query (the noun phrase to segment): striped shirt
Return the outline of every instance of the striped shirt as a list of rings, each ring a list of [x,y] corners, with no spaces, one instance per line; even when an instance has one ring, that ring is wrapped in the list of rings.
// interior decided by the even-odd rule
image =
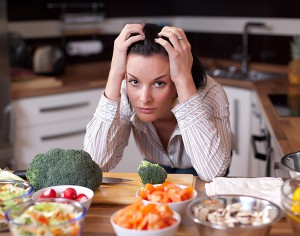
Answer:
[[[199,177],[205,181],[211,181],[214,177],[224,175],[230,163],[231,143],[231,133],[229,117],[229,103],[226,94],[221,85],[216,82],[207,75],[207,82],[204,88],[200,88],[197,94],[193,96],[188,100],[175,106],[172,110],[177,120],[177,124],[169,140],[167,151],[164,148],[157,133],[155,128],[151,122],[145,122],[141,121],[131,108],[127,97],[126,88],[126,83],[122,83],[121,96],[118,101],[112,101],[108,99],[102,94],[100,100],[93,117],[87,126],[87,130],[84,141],[84,150],[89,153],[94,161],[99,164],[100,168],[104,171],[108,171],[112,169],[119,163],[123,156],[124,149],[128,144],[130,132],[132,131],[137,146],[143,158],[156,163],[174,168],[188,168],[192,167],[196,170]]]

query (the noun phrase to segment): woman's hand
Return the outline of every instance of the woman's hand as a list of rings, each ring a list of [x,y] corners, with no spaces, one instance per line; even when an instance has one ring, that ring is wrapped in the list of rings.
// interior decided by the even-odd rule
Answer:
[[[120,95],[120,90],[122,81],[124,78],[126,70],[127,56],[127,51],[129,46],[133,43],[144,39],[143,26],[140,24],[126,24],[125,26],[117,38],[115,39],[114,44],[113,54],[111,64],[108,80],[105,90],[105,96],[112,100],[117,100]],[[133,33],[138,34],[130,37]]]
[[[165,26],[159,34],[160,38],[155,39],[155,41],[164,47],[168,53],[169,57],[170,71],[170,75],[172,80],[175,84],[178,94],[179,102],[185,101],[198,92],[194,84],[191,71],[192,66],[193,62],[193,57],[191,51],[191,46],[183,30],[175,27]],[[172,45],[167,41],[161,37],[163,36],[168,38],[172,44]]]

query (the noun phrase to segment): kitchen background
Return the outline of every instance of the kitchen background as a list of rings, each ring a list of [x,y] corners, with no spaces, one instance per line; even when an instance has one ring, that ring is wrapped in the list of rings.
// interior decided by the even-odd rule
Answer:
[[[7,22],[8,40],[10,71],[11,79],[30,72],[54,77],[64,75],[66,66],[70,66],[68,72],[84,65],[88,67],[95,62],[110,62],[114,40],[126,23],[151,22],[163,25],[173,25],[183,28],[186,32],[194,50],[199,57],[225,59],[240,63],[243,49],[243,36],[247,36],[247,49],[250,62],[274,64],[280,66],[286,66],[291,59],[290,44],[294,36],[300,33],[300,2],[296,0],[254,0],[249,2],[234,0],[213,0],[209,1],[187,0],[159,1],[161,0],[144,1],[130,0],[126,1],[108,0],[99,1],[55,0],[0,0],[7,3]],[[7,136],[7,125],[1,126],[1,135],[6,137],[2,143],[6,144],[9,139],[14,145],[14,154],[9,153],[9,157],[14,156],[17,167],[24,168],[36,153],[43,152],[52,147],[78,148],[82,146],[86,125],[94,111],[103,87],[81,91],[55,94],[50,93],[18,99],[13,98],[13,122],[13,137]],[[239,143],[239,150],[234,152],[231,175],[240,176],[258,176],[265,175],[267,162],[255,159],[251,145],[251,137],[257,131],[259,135],[265,127],[261,119],[261,113],[258,109],[253,90],[224,86],[231,103],[231,125]],[[141,160],[131,137],[124,155],[132,157],[130,166],[125,160],[113,171],[134,171]],[[9,81],[9,72],[0,75],[1,87],[6,93],[1,93],[1,99],[5,97],[6,105],[1,104],[1,109],[6,111],[10,109]],[[93,67],[97,75],[107,73],[102,67]],[[255,23],[255,27],[244,28],[248,22]],[[5,61],[1,59],[1,65],[5,66]],[[75,71],[72,75],[78,76]]]
[[[248,49],[251,55],[251,61],[260,62],[282,64],[286,65],[290,59],[290,42],[293,35],[300,33],[300,2],[296,0],[262,0],[244,1],[232,0],[224,1],[220,0],[202,1],[197,0],[147,1],[130,0],[125,2],[114,0],[93,1],[57,0],[50,1],[46,0],[9,0],[8,5],[8,18],[10,31],[19,33],[26,41],[28,52],[31,56],[37,47],[44,44],[58,45],[64,50],[69,41],[101,40],[99,53],[93,53],[89,55],[79,56],[66,54],[67,63],[110,59],[113,45],[113,40],[126,22],[144,22],[149,21],[161,24],[174,24],[186,30],[194,49],[199,56],[212,57],[240,60],[242,48],[242,32],[246,22],[260,22],[265,23],[267,27],[250,29]],[[21,61],[28,67],[32,66],[31,60]],[[72,13],[81,13],[76,16]],[[77,18],[80,14],[81,19]]]

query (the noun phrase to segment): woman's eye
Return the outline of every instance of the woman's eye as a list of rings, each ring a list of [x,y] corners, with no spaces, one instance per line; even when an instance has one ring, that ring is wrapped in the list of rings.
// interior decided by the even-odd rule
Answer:
[[[132,80],[129,80],[129,83],[132,85],[137,86],[139,83],[139,81],[134,79],[130,79]]]
[[[165,85],[167,83],[160,81],[159,81],[155,83],[156,88],[157,87],[161,87]]]

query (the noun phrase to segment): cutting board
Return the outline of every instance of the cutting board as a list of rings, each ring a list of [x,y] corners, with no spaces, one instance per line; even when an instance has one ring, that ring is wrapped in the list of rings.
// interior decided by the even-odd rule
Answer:
[[[132,179],[134,181],[115,184],[105,184],[101,185],[98,189],[94,191],[94,197],[92,203],[111,204],[131,204],[136,198],[136,191],[143,186],[142,185],[140,178],[137,173],[124,173],[108,172],[104,172],[102,177],[112,177]],[[177,184],[181,184],[183,185],[195,187],[194,176],[190,174],[168,174],[168,178],[165,180]]]

